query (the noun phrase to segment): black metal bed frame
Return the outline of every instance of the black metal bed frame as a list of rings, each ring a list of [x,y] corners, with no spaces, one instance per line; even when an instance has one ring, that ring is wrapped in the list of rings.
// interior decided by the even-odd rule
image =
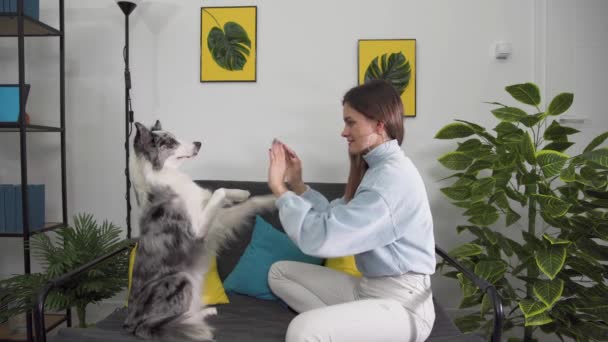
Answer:
[[[76,269],[48,282],[40,291],[38,295],[34,310],[34,319],[37,342],[46,342],[44,315],[44,308],[46,299],[51,290],[60,288],[66,284],[76,276],[115,256],[129,251],[134,245],[137,240],[133,239],[129,245],[107,254],[92,261]],[[504,316],[501,297],[494,286],[486,280],[478,276],[466,268],[456,260],[448,255],[444,250],[436,246],[435,249],[437,254],[449,264],[461,272],[469,279],[484,293],[489,295],[493,305],[494,319],[493,329],[491,339],[492,342],[501,342]]]

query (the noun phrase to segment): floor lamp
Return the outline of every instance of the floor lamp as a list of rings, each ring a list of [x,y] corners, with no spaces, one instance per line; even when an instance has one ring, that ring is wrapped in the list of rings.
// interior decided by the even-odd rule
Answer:
[[[125,144],[126,160],[125,170],[126,184],[126,193],[127,215],[126,219],[127,225],[127,239],[131,239],[131,209],[130,190],[131,186],[129,166],[129,138],[132,130],[132,126],[134,119],[134,113],[132,109],[130,93],[131,85],[131,80],[129,66],[129,17],[140,1],[126,1],[118,0],[117,3],[125,16],[125,44],[123,54],[125,65],[124,75],[125,79]]]

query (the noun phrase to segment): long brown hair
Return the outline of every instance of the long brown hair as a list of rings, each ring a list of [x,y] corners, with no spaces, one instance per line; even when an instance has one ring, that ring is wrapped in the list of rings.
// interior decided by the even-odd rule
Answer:
[[[403,116],[403,107],[401,99],[395,88],[388,82],[384,80],[372,80],[364,84],[350,89],[344,96],[342,104],[347,104],[358,112],[370,119],[384,122],[386,132],[391,139],[396,139],[401,146],[404,137]]]
[[[404,137],[403,114],[403,107],[401,99],[397,91],[389,82],[382,80],[373,80],[352,88],[344,95],[342,103],[343,105],[347,104],[358,112],[370,119],[379,121],[384,123],[385,130],[390,139],[396,139],[399,145],[401,145]],[[368,167],[360,155],[351,156],[351,167],[345,190],[344,196],[346,201],[350,201],[354,195]]]

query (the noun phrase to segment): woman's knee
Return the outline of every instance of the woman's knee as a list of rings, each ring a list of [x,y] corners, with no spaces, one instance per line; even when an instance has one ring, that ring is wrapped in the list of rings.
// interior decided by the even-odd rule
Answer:
[[[325,341],[322,337],[323,333],[319,329],[320,327],[318,318],[311,312],[305,312],[295,317],[289,324],[286,335],[286,342],[316,342]]]
[[[269,270],[268,275],[268,283],[271,290],[275,290],[277,284],[286,279],[285,273],[287,266],[287,261],[279,261],[272,264]]]

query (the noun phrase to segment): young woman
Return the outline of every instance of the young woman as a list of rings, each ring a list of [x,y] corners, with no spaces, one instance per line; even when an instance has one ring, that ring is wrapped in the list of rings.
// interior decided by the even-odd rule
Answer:
[[[342,135],[347,140],[350,159],[350,171],[343,198],[330,202],[319,193],[305,185],[302,179],[302,165],[294,150],[275,140],[269,152],[270,161],[268,179],[269,187],[278,198],[276,202],[283,227],[288,235],[304,253],[325,258],[355,255],[357,266],[363,276],[359,278],[321,266],[285,261],[274,263],[269,273],[269,285],[274,293],[300,314],[290,323],[286,336],[286,342],[313,341],[383,341],[423,341],[429,336],[435,317],[429,276],[435,271],[433,223],[425,187],[417,169],[400,148],[404,135],[401,99],[391,84],[383,81],[373,81],[349,90],[343,98],[343,117],[345,125]]]

